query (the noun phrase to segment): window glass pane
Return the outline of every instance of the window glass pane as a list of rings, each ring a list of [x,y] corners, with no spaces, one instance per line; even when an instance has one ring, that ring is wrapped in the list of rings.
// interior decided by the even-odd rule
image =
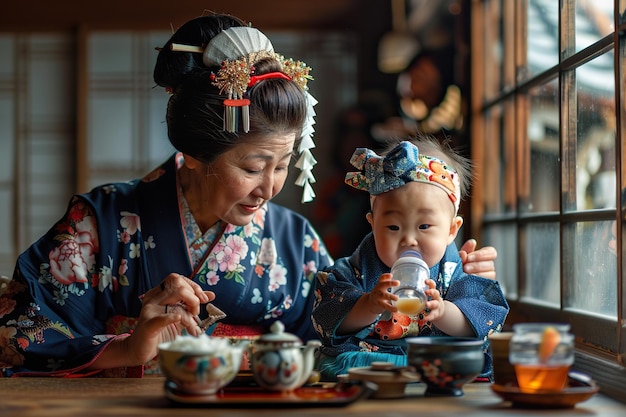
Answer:
[[[614,236],[615,221],[604,221],[600,222],[587,222],[579,223],[565,229],[565,233],[571,235],[565,237],[565,242],[573,242],[573,261],[564,267],[573,269],[572,273],[565,273],[569,278],[564,280],[565,290],[564,306],[591,312],[615,317],[617,313],[617,266],[615,252],[611,250],[610,243]]]
[[[614,0],[576,0],[575,9],[575,51],[577,52],[591,45],[614,31]]]
[[[94,32],[89,35],[88,60],[90,71],[89,77],[97,79],[98,78],[109,77],[115,74],[125,74],[132,71],[133,55],[133,34],[129,32]]]
[[[526,56],[527,61],[525,66],[521,66],[519,75],[520,79],[528,78],[541,72],[558,64],[559,52],[558,42],[559,2],[552,0],[529,0],[528,3],[526,27],[524,28],[527,41]]]
[[[600,56],[576,69],[577,115],[576,136],[577,142],[576,181],[577,193],[576,204],[578,210],[608,208],[616,208],[615,135],[616,134],[614,93],[615,89],[613,71],[613,52]]]
[[[14,171],[14,111],[13,113],[14,105],[13,95],[11,91],[4,91],[0,90],[0,137],[2,152],[0,152],[0,184],[6,183],[8,187],[9,181],[13,179]]]
[[[502,190],[503,174],[502,170],[504,165],[501,162],[501,155],[502,129],[504,113],[501,106],[493,106],[488,111],[485,126],[485,139],[483,143],[484,161],[490,161],[484,164],[484,174],[480,178],[482,189],[485,190],[484,195],[484,205],[486,214],[499,214],[503,212]]]
[[[517,278],[518,274],[518,263],[517,250],[518,246],[517,229],[515,224],[491,224],[484,228],[484,244],[497,248],[498,255],[495,262],[498,281],[502,287],[507,299],[518,299],[518,294],[517,290],[518,286]]]
[[[15,36],[8,34],[0,34],[0,79],[9,76],[13,76],[15,71],[15,62],[14,58],[15,50]]]
[[[12,231],[13,207],[13,196],[11,190],[0,188],[0,213],[6,214],[0,217],[0,228],[3,232],[2,240],[0,238],[0,256],[13,253],[13,240],[9,238],[11,236],[10,232]],[[8,265],[2,265],[0,262],[0,274],[8,274],[13,271],[8,269]]]
[[[520,148],[520,165],[521,169],[520,188],[520,211],[527,212],[550,212],[559,210],[559,118],[558,83],[556,79],[530,90],[528,96],[528,115],[524,115],[527,119],[529,148]],[[520,143],[524,142],[523,138],[519,138]]]
[[[502,84],[503,58],[504,51],[502,33],[502,17],[501,0],[492,0],[485,2],[484,9],[484,14],[483,18],[485,23],[483,33],[483,44],[485,47],[483,64],[480,68],[485,72],[484,77],[485,83],[483,95],[487,99],[497,96],[501,90]]]
[[[560,291],[559,287],[560,265],[559,223],[531,223],[525,227],[525,238],[524,249],[525,281],[524,296],[535,302],[545,302],[551,304],[560,305]]]
[[[117,95],[92,92],[89,103],[88,133],[89,137],[88,158],[90,169],[99,169],[103,170],[124,169],[132,166],[133,146],[133,104],[131,94],[119,92]]]
[[[485,139],[483,143],[483,157],[485,162],[483,172],[480,177],[480,181],[486,215],[510,213],[515,212],[517,199],[515,138],[516,138],[514,102],[510,100],[502,104],[491,107],[488,111],[485,126]]]

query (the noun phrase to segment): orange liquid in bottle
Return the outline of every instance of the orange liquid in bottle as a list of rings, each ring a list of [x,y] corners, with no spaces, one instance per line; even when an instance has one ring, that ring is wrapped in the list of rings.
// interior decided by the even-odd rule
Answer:
[[[401,298],[397,300],[396,305],[399,312],[404,314],[411,315],[416,315],[421,312],[424,308],[424,303],[418,298]]]
[[[556,391],[561,391],[566,386],[570,365],[560,365],[550,366],[541,364],[525,365],[515,364],[515,371],[520,391],[526,393],[532,393],[543,390]]]

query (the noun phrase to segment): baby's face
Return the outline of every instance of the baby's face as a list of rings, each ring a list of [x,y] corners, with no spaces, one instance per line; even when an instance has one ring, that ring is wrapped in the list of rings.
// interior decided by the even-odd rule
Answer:
[[[454,240],[462,223],[462,219],[455,216],[454,207],[445,191],[434,185],[418,182],[411,182],[401,187],[375,197],[373,204],[372,212],[367,217],[372,227],[378,256],[389,268],[404,250],[411,249],[419,251],[430,268],[440,261],[448,244]]]

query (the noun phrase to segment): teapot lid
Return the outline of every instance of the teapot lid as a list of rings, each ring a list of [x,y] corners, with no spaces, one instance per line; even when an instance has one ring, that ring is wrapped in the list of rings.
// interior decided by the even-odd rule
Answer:
[[[293,334],[284,331],[284,324],[280,321],[275,321],[270,327],[270,333],[267,333],[259,337],[258,341],[272,343],[287,343],[300,345],[302,343],[301,339],[297,336]]]

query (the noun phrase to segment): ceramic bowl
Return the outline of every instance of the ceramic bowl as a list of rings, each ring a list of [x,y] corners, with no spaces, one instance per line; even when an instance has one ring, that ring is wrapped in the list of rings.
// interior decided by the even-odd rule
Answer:
[[[215,393],[233,380],[239,371],[244,350],[247,342],[243,341],[233,345],[227,338],[211,337],[204,334],[199,337],[187,336],[179,336],[173,341],[160,344],[158,354],[158,362],[161,370],[167,380],[175,384],[177,390],[191,394],[206,395]]]
[[[407,356],[408,365],[413,366],[427,387],[425,392],[425,396],[463,396],[463,385],[473,380],[481,373],[484,363],[483,340],[474,338],[439,336],[417,337],[407,338],[408,347]]]
[[[350,368],[348,371],[349,380],[369,381],[375,383],[378,387],[377,391],[373,394],[373,398],[400,398],[404,397],[406,386],[407,383],[420,381],[420,376],[414,372],[408,367],[399,367],[387,362],[374,362],[368,367],[360,367]]]

